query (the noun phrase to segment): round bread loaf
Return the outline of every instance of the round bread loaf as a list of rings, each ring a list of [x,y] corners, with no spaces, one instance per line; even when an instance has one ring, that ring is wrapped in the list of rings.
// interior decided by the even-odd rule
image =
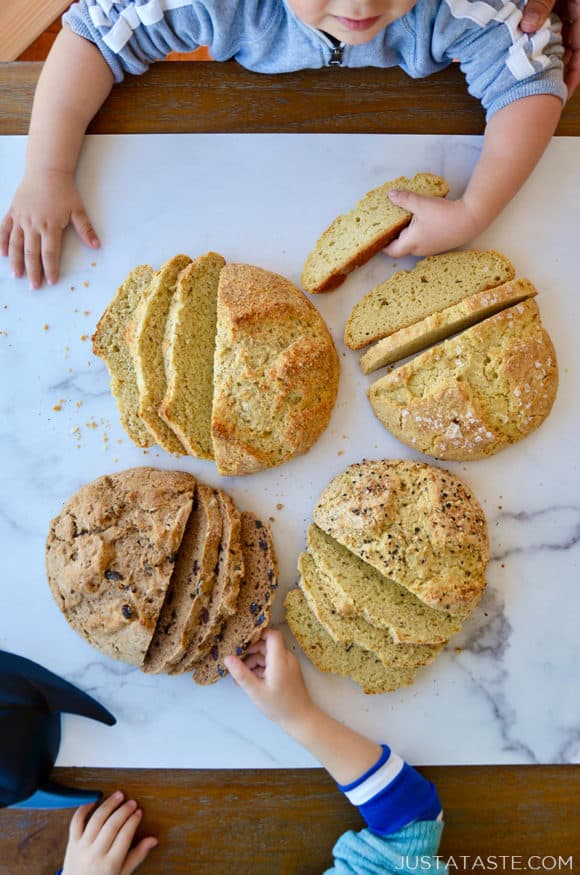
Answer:
[[[195,479],[189,474],[143,467],[104,476],[84,486],[66,503],[58,516],[52,520],[46,546],[46,568],[51,591],[69,624],[101,652],[134,665],[141,665],[153,636],[171,578],[186,524],[192,508]]]
[[[228,263],[221,272],[218,293],[212,431],[215,460],[219,473],[227,475],[247,474],[278,465],[308,450],[327,427],[338,390],[339,360],[330,334],[318,311],[295,285],[282,276],[254,266]]]
[[[314,522],[343,546],[387,577],[409,590],[430,607],[464,618],[472,613],[484,592],[486,567],[489,557],[487,527],[483,510],[465,483],[446,470],[407,460],[362,461],[351,465],[333,479],[322,493],[313,513]]]
[[[528,299],[489,318],[449,340],[428,350],[375,382],[368,390],[370,403],[379,420],[401,441],[411,447],[440,459],[462,461],[489,456],[522,439],[539,427],[551,410],[557,392],[558,378],[556,355],[551,339],[542,327],[538,307],[533,299]]]

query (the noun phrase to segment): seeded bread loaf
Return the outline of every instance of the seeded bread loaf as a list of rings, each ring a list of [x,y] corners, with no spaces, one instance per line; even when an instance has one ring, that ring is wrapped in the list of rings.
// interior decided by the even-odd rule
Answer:
[[[221,631],[216,637],[207,656],[194,665],[194,680],[199,684],[205,685],[214,683],[228,673],[223,661],[226,656],[233,655],[243,656],[249,647],[258,640],[269,622],[272,598],[277,586],[277,578],[278,572],[271,531],[269,527],[251,513],[245,512],[241,514],[241,528],[242,546],[245,575],[240,587],[236,613],[227,619]]]
[[[459,631],[461,624],[459,620],[446,612],[430,608],[406,588],[385,577],[370,565],[360,559],[312,523],[308,530],[307,537],[308,551],[316,565],[327,594],[338,613],[348,618],[361,617],[374,626],[387,631],[395,644],[442,644]]]
[[[221,474],[232,475],[247,474],[278,465],[309,449],[328,425],[338,388],[339,362],[330,333],[320,315],[299,289],[284,277],[250,265],[229,264],[221,271],[218,294],[218,322],[215,357],[212,433],[216,465]]]
[[[420,667],[433,661],[442,649],[442,645],[419,645],[394,643],[388,631],[372,625],[363,617],[343,617],[335,608],[331,599],[331,594],[327,592],[325,579],[311,556],[305,552],[300,555],[298,565],[300,575],[299,586],[312,613],[325,630],[337,642],[347,645],[356,644],[365,650],[376,654],[386,667]]]
[[[211,438],[211,417],[213,393],[213,367],[217,314],[217,294],[219,275],[226,262],[220,255],[210,252],[191,263],[180,274],[170,307],[165,330],[163,349],[167,389],[159,410],[159,415],[177,436],[189,454],[200,458],[213,459],[213,446]]]
[[[128,325],[134,318],[137,305],[147,295],[154,272],[149,265],[141,265],[133,270],[119,288],[115,297],[103,314],[97,325],[92,338],[93,352],[105,361],[111,377],[111,391],[117,402],[122,426],[137,445],[143,448],[151,446],[154,442],[151,434],[138,414],[139,404],[139,394],[133,358],[124,337]]]
[[[190,474],[146,468],[138,468],[99,478],[83,487],[66,503],[58,516],[52,520],[46,546],[46,563],[49,585],[57,603],[71,626],[101,652],[134,665],[142,665],[153,635],[175,566],[176,560],[192,505],[195,480]]]
[[[447,182],[439,176],[427,173],[418,173],[411,179],[401,177],[385,183],[366,194],[348,214],[338,216],[320,238],[306,260],[302,275],[302,284],[305,290],[312,293],[326,292],[337,288],[354,269],[364,264],[399,234],[411,221],[412,213],[393,204],[389,198],[389,192],[394,189],[413,191],[421,195],[435,197],[445,197],[450,189]]]
[[[202,613],[198,623],[196,632],[186,653],[180,663],[176,665],[172,673],[190,671],[199,660],[203,659],[215,642],[225,621],[236,613],[241,582],[244,574],[244,562],[241,531],[241,517],[231,498],[220,489],[216,489],[215,493],[218,501],[222,523],[222,534],[215,571],[215,581],[207,607]]]
[[[142,298],[138,306],[134,320],[126,329],[125,336],[133,356],[139,392],[139,415],[144,422],[158,444],[169,452],[182,456],[187,453],[174,433],[160,417],[158,411],[167,389],[163,357],[162,346],[168,314],[179,274],[192,260],[187,256],[179,254],[166,263],[153,277],[147,296]]]
[[[460,460],[476,459],[491,455],[520,440],[538,428],[549,414],[557,392],[558,374],[555,350],[548,335],[542,326],[537,305],[534,300],[527,300],[489,318],[459,335],[421,354],[407,364],[392,371],[369,387],[369,399],[376,416],[399,440],[416,449],[441,459]]]
[[[465,483],[446,470],[407,460],[379,460],[353,464],[337,475],[323,491],[313,512],[314,523],[382,574],[408,589],[430,607],[464,618],[472,613],[484,592],[486,568],[489,556],[486,519],[480,505]]]
[[[364,650],[356,644],[348,646],[335,642],[316,619],[310,610],[300,589],[292,589],[286,596],[285,605],[287,622],[296,640],[311,662],[322,672],[338,674],[351,678],[360,685],[366,694],[376,694],[393,691],[413,683],[417,669],[413,667],[385,667],[375,654]]]
[[[367,374],[424,349],[490,316],[503,309],[535,296],[537,292],[533,285],[526,279],[516,279],[489,290],[478,292],[458,303],[433,314],[380,340],[363,355],[360,362],[363,373]]]
[[[454,252],[428,257],[422,260],[410,271],[400,271],[373,289],[356,304],[345,326],[344,342],[350,349],[358,349],[415,323],[436,312],[451,306],[478,292],[487,290],[512,280],[516,274],[513,266],[505,256],[495,251],[470,250],[463,252]]]

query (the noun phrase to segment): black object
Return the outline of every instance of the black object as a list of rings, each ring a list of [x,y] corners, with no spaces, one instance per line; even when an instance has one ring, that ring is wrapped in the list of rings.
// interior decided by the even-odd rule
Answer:
[[[0,808],[8,806],[38,808],[54,808],[71,807],[97,800],[102,796],[98,791],[73,790],[50,782],[49,776],[57,756],[61,738],[60,712],[67,712],[87,717],[108,725],[114,725],[116,721],[113,715],[85,693],[31,660],[0,650]]]

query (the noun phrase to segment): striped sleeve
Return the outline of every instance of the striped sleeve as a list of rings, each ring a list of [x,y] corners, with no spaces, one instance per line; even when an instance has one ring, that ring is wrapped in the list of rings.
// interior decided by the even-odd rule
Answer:
[[[415,821],[433,821],[442,819],[442,808],[434,785],[419,774],[416,770],[403,760],[386,745],[382,745],[382,754],[376,763],[364,774],[355,781],[347,785],[339,785],[339,789],[343,792],[352,804],[358,807],[369,828],[378,835],[388,835]]]

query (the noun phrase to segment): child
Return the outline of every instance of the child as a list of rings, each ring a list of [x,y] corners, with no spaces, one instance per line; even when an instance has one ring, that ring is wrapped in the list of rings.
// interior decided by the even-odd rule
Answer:
[[[137,74],[172,51],[185,52],[206,44],[217,61],[233,58],[252,71],[274,73],[333,65],[390,67],[398,65],[413,78],[424,77],[458,60],[466,76],[470,93],[481,100],[488,116],[481,156],[462,197],[455,201],[425,198],[402,192],[391,194],[391,200],[414,213],[413,222],[385,251],[394,257],[431,254],[461,246],[486,228],[526,181],[553,135],[566,97],[559,26],[547,23],[532,35],[519,29],[524,0],[423,0],[208,0],[81,0],[63,17],[66,26],[56,40],[39,80],[31,117],[25,177],[0,228],[0,253],[9,255],[14,276],[27,274],[32,287],[39,288],[43,273],[49,283],[56,282],[62,232],[70,222],[87,245],[100,246],[75,185],[74,174],[85,130],[111,89],[127,72]]]
[[[234,656],[226,658],[226,664],[234,679],[262,712],[314,755],[338,783],[340,788],[358,808],[369,827],[358,833],[346,832],[334,847],[334,867],[325,875],[385,875],[423,870],[447,872],[447,868],[436,856],[443,827],[441,806],[434,786],[388,748],[363,737],[332,718],[314,704],[307,691],[297,659],[286,649],[281,632],[267,629],[258,643],[249,649],[244,661]],[[122,794],[117,794],[104,802],[86,823],[87,807],[80,808],[73,817],[62,875],[131,875],[157,842],[151,837],[143,839],[133,851],[129,849],[139,821],[137,804],[130,801],[121,806]]]

